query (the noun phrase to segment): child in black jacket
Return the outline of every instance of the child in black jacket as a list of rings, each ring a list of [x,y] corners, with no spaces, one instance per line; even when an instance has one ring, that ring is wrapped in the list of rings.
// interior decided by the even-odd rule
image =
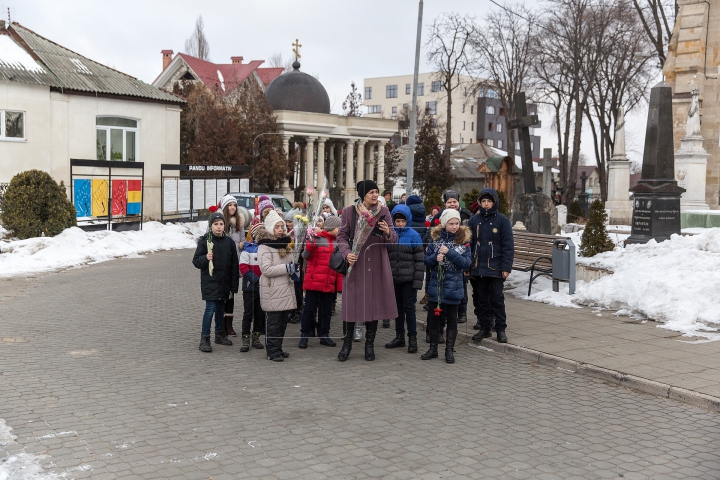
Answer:
[[[224,303],[228,298],[230,292],[237,294],[239,286],[239,275],[237,249],[234,241],[224,233],[225,218],[221,212],[213,212],[208,221],[208,232],[200,238],[193,259],[194,266],[201,270],[201,285],[202,299],[206,301],[206,306],[202,322],[201,342],[198,348],[204,352],[211,352],[212,348],[210,344],[210,330],[213,314],[215,315],[215,344],[232,345],[224,330]]]

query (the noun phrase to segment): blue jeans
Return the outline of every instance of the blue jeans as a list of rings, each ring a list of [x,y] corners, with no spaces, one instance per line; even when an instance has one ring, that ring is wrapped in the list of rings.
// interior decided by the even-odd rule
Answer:
[[[210,330],[213,314],[215,315],[215,331],[218,332],[222,331],[224,327],[224,301],[212,301],[206,300],[206,307],[203,315],[201,336],[210,336]]]
[[[407,323],[408,335],[417,335],[416,318],[416,310],[417,292],[413,287],[413,282],[407,282],[394,285],[395,296],[398,316],[395,320],[395,329],[397,334],[404,336],[405,330],[405,323]]]

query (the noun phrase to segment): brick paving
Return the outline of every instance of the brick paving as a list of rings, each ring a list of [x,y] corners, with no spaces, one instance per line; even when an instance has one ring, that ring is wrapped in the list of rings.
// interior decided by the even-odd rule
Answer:
[[[346,363],[335,360],[338,349],[318,345],[315,339],[304,352],[290,339],[285,348],[292,356],[283,363],[268,362],[260,350],[239,354],[239,343],[204,354],[197,349],[203,304],[199,297],[199,275],[190,262],[190,250],[157,253],[143,259],[124,259],[29,279],[0,280],[0,413],[18,439],[0,448],[0,459],[22,453],[36,455],[45,472],[67,478],[283,478],[543,478],[720,478],[720,414],[616,387],[557,369],[526,362],[465,344],[458,346],[455,365],[446,365],[442,359],[424,362],[402,349],[386,350],[381,346],[393,336],[393,329],[379,329],[375,362],[364,362],[358,342]],[[339,320],[334,319],[333,334],[339,334]],[[288,336],[295,336],[299,327],[291,325]]]

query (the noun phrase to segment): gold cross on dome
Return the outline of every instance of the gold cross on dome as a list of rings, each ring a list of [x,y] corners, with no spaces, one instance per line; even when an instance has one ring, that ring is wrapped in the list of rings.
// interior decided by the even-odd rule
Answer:
[[[295,56],[295,60],[297,61],[301,56],[299,52],[299,48],[303,46],[300,44],[298,39],[295,40],[297,41],[293,44],[291,45],[294,47],[293,52]]]

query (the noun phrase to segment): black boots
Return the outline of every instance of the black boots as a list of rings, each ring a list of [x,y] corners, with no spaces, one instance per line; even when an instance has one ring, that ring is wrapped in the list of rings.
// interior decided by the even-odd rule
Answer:
[[[455,363],[454,354],[454,345],[456,340],[457,334],[457,330],[449,330],[445,333],[447,334],[447,338],[445,346],[445,355],[446,363],[450,364]]]
[[[383,328],[390,328],[390,321],[389,319],[385,319],[381,322],[383,322]]]
[[[430,331],[430,348],[425,354],[421,355],[421,360],[427,360],[438,357],[438,330]]]
[[[355,323],[343,322],[343,328],[344,332],[343,339],[343,344],[341,349],[337,357],[339,361],[346,361],[349,355],[352,348],[354,328],[355,328]]]
[[[377,330],[378,321],[367,322],[366,331],[365,354],[365,361],[371,361],[375,360],[374,347],[374,342]]]
[[[234,331],[233,326],[233,315],[225,315],[224,320],[225,324],[225,328],[226,335],[231,336],[237,336],[237,333]]]
[[[216,344],[227,345],[227,346],[232,345],[232,341],[230,341],[227,337],[227,335],[224,330],[216,330],[215,333],[215,339],[214,341]]]
[[[507,343],[507,337],[505,333],[505,331],[497,331],[497,341],[500,343]]]
[[[492,335],[490,331],[488,330],[481,330],[475,334],[472,338],[472,340],[476,341],[480,341],[485,338],[490,338]]]
[[[199,345],[199,349],[203,352],[212,352],[212,347],[210,344],[210,336],[208,335],[202,335],[201,337],[201,341]]]
[[[458,315],[457,322],[458,324],[462,324],[467,322],[467,314],[465,313],[459,313]]]
[[[417,338],[417,334],[409,334],[408,337],[408,353],[417,353],[418,349]]]
[[[242,335],[240,352],[248,352],[250,347],[250,344],[251,340],[250,335]]]
[[[385,344],[385,348],[389,348],[390,349],[392,348],[403,347],[405,346],[404,333],[396,333],[396,337],[394,339],[389,342]]]

